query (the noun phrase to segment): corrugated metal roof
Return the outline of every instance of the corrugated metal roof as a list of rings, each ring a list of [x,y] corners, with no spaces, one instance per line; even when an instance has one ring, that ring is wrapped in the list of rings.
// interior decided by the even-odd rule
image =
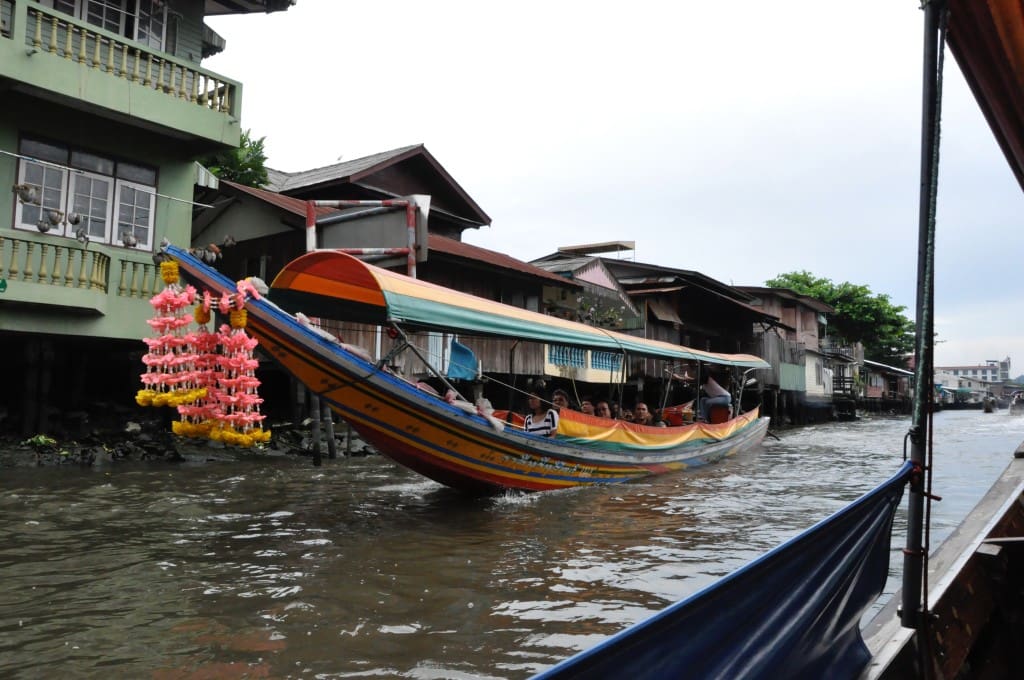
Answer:
[[[532,276],[557,282],[561,285],[580,289],[581,285],[570,279],[549,272],[544,269],[501,253],[436,234],[429,234],[429,247],[431,251],[437,251],[445,254],[488,264],[497,267],[518,272]]]
[[[304,217],[306,213],[306,201],[283,195],[270,190],[251,187],[226,180],[220,180],[223,184],[233,189],[250,195],[284,210],[290,213]],[[318,217],[341,212],[333,208],[317,207],[316,212]]]
[[[833,307],[811,296],[803,294],[788,288],[783,288],[756,286],[733,286],[738,290],[756,296],[768,294],[774,295],[781,298],[789,299],[800,302],[809,308],[819,312],[830,313],[836,311]]]
[[[531,262],[532,265],[546,270],[550,272],[562,272],[571,273],[583,268],[592,263],[595,258],[589,257],[579,257],[575,258],[570,258],[546,261],[537,261]]]
[[[644,295],[666,293],[684,290],[687,286],[678,285],[680,286],[674,286],[657,288],[643,289],[635,289],[629,291],[631,295]]]
[[[381,165],[388,165],[411,152],[424,148],[422,144],[415,144],[347,161],[308,170],[290,173],[275,170],[272,174],[268,169],[268,177],[271,181],[267,188],[274,191],[283,192],[332,181],[349,180]]]
[[[863,362],[865,366],[871,367],[881,371],[894,373],[902,375],[911,376],[915,374],[912,371],[864,359]]]

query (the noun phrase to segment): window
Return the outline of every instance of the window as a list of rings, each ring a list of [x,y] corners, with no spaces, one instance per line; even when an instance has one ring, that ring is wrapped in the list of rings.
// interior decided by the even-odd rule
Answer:
[[[41,0],[42,4],[113,33],[137,41],[157,50],[164,50],[167,24],[167,3],[161,0],[138,0],[130,3],[126,0]]]
[[[81,218],[77,228],[84,230],[91,240],[102,242],[110,242],[110,208],[114,184],[112,178],[82,172],[71,174],[70,181],[70,205],[67,215],[76,214]]]
[[[86,235],[91,241],[117,245],[133,243],[137,248],[152,249],[154,239],[156,170],[141,165],[117,161],[110,158],[48,142],[30,139],[22,139],[19,149],[26,158],[19,159],[18,183],[32,186],[41,198],[37,204],[16,202],[14,228],[38,231],[74,238]]]
[[[611,352],[593,350],[591,353],[591,367],[600,370],[619,370],[622,360],[623,355]]]
[[[548,362],[554,365],[559,366],[585,368],[585,363],[586,351],[581,348],[564,346],[548,345]]]
[[[154,200],[155,196],[150,188],[137,184],[118,180],[116,202],[118,213],[118,227],[116,236],[122,243],[133,242],[138,246],[151,249],[153,241],[153,222],[152,217]]]

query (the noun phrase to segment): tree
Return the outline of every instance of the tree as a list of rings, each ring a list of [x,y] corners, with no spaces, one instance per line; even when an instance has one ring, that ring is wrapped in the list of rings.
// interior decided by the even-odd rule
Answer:
[[[806,271],[783,273],[765,283],[767,287],[786,288],[817,299],[833,307],[836,311],[830,315],[829,331],[831,335],[849,344],[859,342],[863,344],[866,358],[875,361],[891,365],[905,365],[907,356],[913,353],[915,325],[913,321],[904,316],[905,307],[893,304],[888,295],[872,293],[869,287],[845,282],[837,284],[826,278],[819,278]]]
[[[219,178],[231,181],[251,187],[260,188],[268,184],[268,177],[265,165],[266,159],[264,148],[265,136],[253,141],[250,135],[250,129],[242,132],[239,148],[231,149],[205,158],[199,161]]]

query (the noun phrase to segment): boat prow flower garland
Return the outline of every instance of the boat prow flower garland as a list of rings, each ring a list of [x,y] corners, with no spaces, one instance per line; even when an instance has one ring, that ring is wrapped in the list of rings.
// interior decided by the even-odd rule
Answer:
[[[233,291],[222,291],[216,299],[208,290],[200,296],[192,285],[182,287],[179,278],[179,264],[172,260],[165,260],[160,265],[164,289],[150,300],[156,315],[147,321],[155,335],[143,339],[149,350],[142,359],[147,371],[140,376],[144,387],[137,392],[136,401],[140,406],[175,407],[181,418],[173,423],[172,430],[178,436],[210,439],[237,446],[249,447],[269,441],[272,432],[261,427],[265,416],[260,412],[259,379],[254,375],[258,362],[252,355],[259,341],[246,333],[247,317],[245,302],[248,297],[259,299],[259,292],[250,281],[239,282]],[[215,310],[228,317],[229,323],[212,332],[208,326]],[[191,314],[186,310],[192,304],[196,305]]]

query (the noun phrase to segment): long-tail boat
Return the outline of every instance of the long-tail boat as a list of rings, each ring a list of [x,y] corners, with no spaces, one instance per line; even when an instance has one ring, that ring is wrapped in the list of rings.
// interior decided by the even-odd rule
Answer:
[[[563,410],[554,437],[537,437],[459,398],[436,393],[389,370],[388,362],[397,350],[417,351],[405,333],[424,329],[507,337],[637,355],[752,369],[770,366],[757,356],[718,354],[614,332],[486,300],[379,268],[338,250],[311,251],[288,264],[276,277],[269,297],[246,296],[247,329],[273,358],[324,401],[382,455],[445,485],[483,495],[513,489],[532,491],[626,481],[709,463],[757,446],[768,431],[769,418],[760,416],[758,409],[733,415],[724,422],[658,427],[639,425]],[[300,315],[384,326],[397,338],[397,349],[379,362],[305,321]],[[196,288],[217,295],[236,295],[238,285],[184,249],[168,246],[165,250]]]

